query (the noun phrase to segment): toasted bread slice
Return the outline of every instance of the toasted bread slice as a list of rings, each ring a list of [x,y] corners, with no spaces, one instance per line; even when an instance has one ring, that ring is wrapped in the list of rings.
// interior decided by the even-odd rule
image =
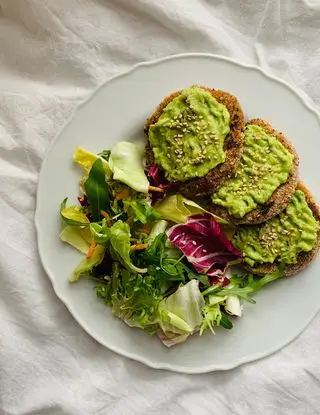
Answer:
[[[308,266],[312,260],[316,257],[319,251],[320,247],[320,228],[317,234],[317,244],[311,251],[307,252],[301,252],[298,256],[298,260],[296,264],[290,264],[285,267],[284,276],[290,276],[299,272]],[[302,182],[299,182],[296,189],[304,192],[307,202],[315,218],[320,224],[320,210],[319,206],[309,191]],[[278,265],[277,263],[269,264],[262,264],[252,268],[245,264],[245,268],[251,272],[258,275],[264,275],[276,271]]]
[[[211,94],[217,101],[225,106],[229,112],[230,116],[230,132],[225,140],[224,149],[226,156],[225,162],[217,166],[206,175],[204,177],[198,178],[185,182],[180,185],[180,192],[185,196],[190,198],[196,196],[208,195],[213,192],[225,181],[227,177],[231,177],[234,173],[237,167],[241,157],[243,148],[243,139],[244,115],[241,107],[236,97],[226,92],[201,86],[200,87]],[[158,106],[153,114],[147,120],[145,126],[145,132],[148,134],[149,127],[157,122],[163,110],[172,100],[180,95],[182,91],[177,91],[166,97]],[[146,165],[151,167],[155,162],[153,153],[149,140],[146,146]]]
[[[286,137],[282,133],[275,130],[268,122],[261,119],[252,119],[245,124],[248,125],[256,125],[264,129],[269,134],[278,139],[281,143],[293,156],[293,164],[288,178],[286,182],[278,187],[273,193],[268,202],[248,213],[241,218],[237,218],[229,214],[228,210],[222,206],[217,205],[210,202],[208,204],[207,209],[213,213],[225,219],[234,224],[258,224],[267,221],[281,212],[287,205],[296,189],[298,178],[298,172],[299,158],[294,147]]]

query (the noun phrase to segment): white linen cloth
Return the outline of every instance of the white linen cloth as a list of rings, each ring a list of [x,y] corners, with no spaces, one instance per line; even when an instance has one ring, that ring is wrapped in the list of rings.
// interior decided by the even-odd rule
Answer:
[[[34,223],[35,198],[39,171],[44,154],[76,105],[88,97],[95,88],[112,76],[139,62],[183,52],[202,52],[217,53],[261,66],[292,83],[311,96],[316,103],[320,105],[320,2],[316,0],[209,0],[0,0],[0,239],[0,413],[8,415],[116,414],[277,414],[320,414],[320,316],[290,345],[268,358],[225,372],[189,376],[151,369],[110,352],[90,338],[74,320],[55,294],[41,266],[37,251]],[[305,296],[311,287],[306,287]]]

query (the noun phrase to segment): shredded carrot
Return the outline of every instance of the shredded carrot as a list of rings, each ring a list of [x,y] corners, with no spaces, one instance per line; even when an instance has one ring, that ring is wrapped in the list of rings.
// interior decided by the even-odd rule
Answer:
[[[130,194],[130,193],[128,189],[126,189],[121,192],[115,195],[115,199],[121,200],[131,195]]]
[[[160,193],[164,193],[164,189],[163,189],[159,187],[153,186],[149,186],[149,190],[152,191],[158,192]]]
[[[133,250],[143,250],[147,248],[148,246],[148,244],[144,243],[146,244],[139,244],[133,245],[130,247],[132,251]]]
[[[92,256],[95,249],[97,245],[96,241],[93,241],[88,250],[87,257],[87,259],[90,259]]]
[[[112,226],[111,225],[111,219],[107,212],[103,211],[105,210],[100,210],[101,215],[106,219],[108,227]]]

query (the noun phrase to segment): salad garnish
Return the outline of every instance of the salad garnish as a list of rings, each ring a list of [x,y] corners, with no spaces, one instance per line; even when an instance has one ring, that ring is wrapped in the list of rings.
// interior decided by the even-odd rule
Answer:
[[[70,276],[70,282],[75,282],[86,276],[93,280],[96,296],[110,307],[113,314],[132,327],[136,327],[156,336],[168,347],[182,342],[195,333],[202,335],[205,331],[215,332],[217,328],[232,329],[234,317],[242,317],[243,301],[254,302],[252,295],[269,283],[283,276],[283,267],[259,279],[251,274],[235,272],[232,266],[242,261],[242,253],[236,249],[231,242],[235,228],[225,220],[208,212],[199,201],[188,200],[179,193],[179,184],[166,181],[157,166],[145,168],[143,162],[143,149],[134,143],[120,142],[111,149],[95,154],[81,148],[75,150],[74,161],[81,166],[83,175],[80,180],[80,194],[75,204],[68,204],[68,198],[64,199],[60,206],[60,216],[65,225],[60,234],[61,240],[71,245],[83,254],[83,259]]]

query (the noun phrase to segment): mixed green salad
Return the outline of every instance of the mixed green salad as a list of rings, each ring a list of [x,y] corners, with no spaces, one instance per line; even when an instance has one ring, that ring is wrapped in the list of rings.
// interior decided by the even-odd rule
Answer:
[[[70,282],[77,282],[83,275],[95,281],[95,292],[98,298],[112,308],[112,313],[130,326],[140,328],[151,334],[157,334],[161,341],[168,347],[186,340],[190,335],[208,330],[214,331],[218,325],[226,329],[232,329],[232,316],[242,316],[242,301],[255,302],[251,295],[283,275],[281,267],[274,273],[258,278],[251,274],[231,272],[231,266],[241,263],[242,253],[235,248],[230,241],[234,233],[234,227],[222,219],[209,213],[196,202],[185,198],[179,192],[179,186],[166,181],[157,166],[152,166],[146,171],[144,165],[144,148],[129,142],[119,142],[111,149],[94,154],[81,148],[75,150],[74,159],[83,169],[83,175],[80,180],[80,195],[76,204],[69,206],[67,198],[61,203],[60,214],[65,226],[60,235],[61,240],[70,244],[85,255],[70,277]]]

